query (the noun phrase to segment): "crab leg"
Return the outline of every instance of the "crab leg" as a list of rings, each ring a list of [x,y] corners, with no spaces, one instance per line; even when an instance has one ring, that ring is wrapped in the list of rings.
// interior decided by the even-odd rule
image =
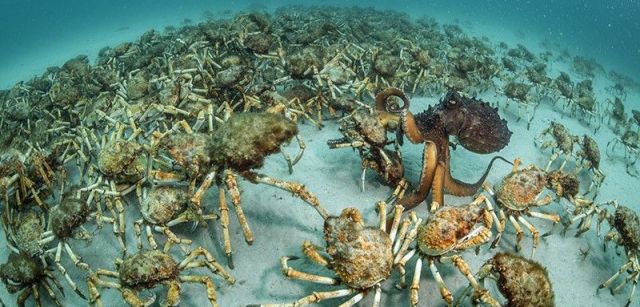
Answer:
[[[225,184],[228,190],[231,195],[231,201],[234,206],[236,211],[236,215],[241,226],[243,230],[244,235],[246,242],[251,246],[253,242],[253,234],[249,226],[241,206],[241,200],[240,193],[235,175],[230,171],[226,171],[225,178]]]
[[[397,205],[395,206],[394,207],[394,217],[393,217],[391,226],[389,236],[392,242],[396,241],[396,236],[398,231],[398,227],[399,227],[402,214],[403,210],[404,212],[404,207],[401,205]]]
[[[273,186],[292,193],[299,197],[304,201],[313,206],[320,215],[325,219],[329,216],[328,212],[321,206],[319,201],[315,195],[308,191],[304,185],[297,183],[284,181],[279,179],[269,177],[255,172],[248,171],[242,173],[242,176],[254,183],[261,183]]]
[[[62,306],[62,305],[49,284],[46,280],[46,279],[41,282],[41,285],[44,287],[48,294],[51,299],[56,305],[57,306]]]
[[[379,221],[379,226],[382,231],[386,232],[386,204],[384,201],[380,201],[376,203],[376,208],[378,212],[380,223]]]
[[[164,253],[169,253],[170,249],[174,244],[178,244],[184,253],[189,253],[188,245],[192,244],[192,240],[186,239],[181,239],[167,227],[163,226],[154,226],[154,230],[159,232],[164,233],[167,238],[167,240],[163,249]]]
[[[178,266],[181,270],[188,266],[189,264],[195,262],[196,257],[203,256],[206,260],[206,265],[213,273],[218,275],[222,277],[230,284],[234,284],[235,280],[216,260],[210,252],[205,249],[201,247],[197,247],[197,248],[190,252],[184,260],[180,262]]]
[[[284,157],[287,162],[289,171],[289,175],[293,173],[293,166],[298,163],[302,156],[306,147],[306,146],[303,140],[297,135],[295,137],[298,143],[299,147],[299,151],[293,160],[290,157],[290,156],[283,151],[281,151]]]
[[[166,306],[177,306],[180,301],[180,295],[181,291],[180,284],[177,279],[172,279],[166,283],[167,293],[165,302]],[[178,276],[179,280],[182,281],[189,281],[188,277],[192,276],[184,276],[188,279],[183,280],[182,276]],[[213,294],[214,302],[215,300],[215,289]],[[215,303],[212,301],[212,306],[218,306],[213,304]]]
[[[491,248],[495,248],[500,241],[501,238],[504,232],[506,224],[506,216],[502,209],[498,208],[498,212],[500,216],[497,228],[498,228],[498,233],[495,238],[491,244]]]
[[[217,302],[217,297],[215,288],[213,283],[210,277],[206,276],[179,276],[180,281],[183,282],[199,283],[203,284],[206,288],[207,292],[207,296],[212,306],[216,307],[219,306]],[[178,290],[179,292],[179,285]],[[177,299],[176,302],[177,304]]]
[[[134,306],[151,306],[155,301],[155,296],[150,297],[150,298],[145,301],[142,300],[139,296],[138,292],[130,289],[125,288],[121,288],[121,293],[123,298],[129,305]]]
[[[329,261],[322,256],[318,251],[318,247],[312,244],[310,241],[307,240],[303,242],[303,253],[311,260],[315,263],[325,267],[329,265]]]
[[[540,234],[538,230],[522,216],[518,216],[518,221],[524,225],[532,234],[533,238],[533,245],[532,249],[531,256],[530,258],[534,258],[535,252],[536,249],[539,244],[540,239],[539,241]]]
[[[119,233],[118,230],[118,223],[113,222],[113,232],[114,234],[118,239],[120,246],[123,251],[126,250],[126,246],[124,243],[123,234]],[[107,197],[101,197],[104,199],[107,209],[111,212],[112,216],[116,217],[116,215],[111,198]]]
[[[357,290],[351,289],[343,289],[339,290],[323,292],[315,292],[292,303],[284,304],[270,304],[250,305],[247,307],[292,307],[308,305],[314,303],[318,303],[325,300],[331,299],[348,296],[353,294],[357,292]]]
[[[375,287],[374,301],[372,305],[372,307],[379,307],[380,305],[381,296],[382,292],[380,285],[381,284],[376,284]]]
[[[143,222],[143,220],[141,219],[134,222],[134,231],[136,236],[136,240],[137,246],[139,250],[142,249],[143,245],[142,246],[141,231],[141,225]]]
[[[217,172],[213,171],[206,175],[205,179],[204,180],[194,195],[191,199],[191,202],[195,205],[198,210],[201,210],[201,201],[204,194],[212,184],[214,179],[215,179],[216,173]]]
[[[118,213],[118,218],[119,234],[122,238],[123,242],[125,241],[125,234],[126,234],[125,230],[126,226],[125,223],[124,208],[119,196],[115,196],[117,197],[114,197],[114,201],[115,207]],[[116,186],[114,180],[109,182],[111,189],[112,192],[117,193],[117,191]]]
[[[401,256],[403,257],[396,263],[394,263],[398,268],[400,272],[400,280],[399,287],[404,288],[406,285],[406,271],[405,267],[407,262],[416,254],[417,250],[418,249],[411,249],[410,251],[405,254]]]
[[[523,232],[521,227],[514,217],[515,216],[510,215],[509,218],[509,220],[514,227],[516,232],[516,248],[515,246],[516,252],[519,252],[521,249],[521,242],[523,238]]]
[[[614,281],[624,272],[628,271],[633,265],[633,261],[629,260],[629,261],[621,266],[620,267],[617,272],[613,275],[606,281],[599,286],[599,289],[605,288],[609,288]]]
[[[64,290],[62,286],[58,280],[53,276],[52,271],[47,270],[46,269],[45,274],[52,282],[56,287],[63,295],[64,297]]]
[[[229,227],[229,215],[228,213],[229,209],[225,199],[225,192],[223,187],[219,187],[219,207],[221,224],[223,235],[224,247],[225,253],[227,257],[227,261],[230,268],[234,268],[232,256],[232,251],[229,230],[228,225]]]
[[[303,272],[293,269],[288,266],[288,260],[295,260],[299,258],[292,256],[285,256],[281,258],[282,273],[288,278],[291,278],[306,281],[308,281],[321,284],[334,285],[338,284],[339,282],[337,279]]]
[[[408,187],[408,183],[406,179],[405,180],[404,178],[400,180],[395,188],[393,193],[391,194],[387,200],[388,204],[391,205],[395,203],[398,199],[402,199],[403,198]]]
[[[438,285],[441,296],[447,303],[449,305],[451,305],[453,301],[453,297],[451,293],[447,288],[437,268],[434,263],[433,259],[430,258],[428,262],[432,274]]]
[[[37,284],[32,284],[31,287],[34,300],[37,307],[42,307],[42,305],[38,288]]]
[[[398,231],[398,233],[393,244],[392,252],[397,257],[406,250],[405,245],[407,245],[410,243],[404,243],[408,240],[412,239],[406,235],[412,220],[416,220],[416,217],[415,213],[411,212],[410,214],[410,218],[406,218],[402,221]],[[400,249],[402,245],[403,249]]]
[[[419,299],[418,292],[419,294],[420,282],[420,278],[423,265],[422,264],[422,257],[418,257],[418,258],[415,265],[414,274],[410,290],[411,292],[410,296],[410,300],[411,306],[418,306]]]
[[[79,257],[77,257],[67,242],[64,242],[64,246],[65,250],[71,259],[75,266],[85,270],[89,270],[89,266],[85,263],[81,261]]]
[[[529,214],[529,215],[534,217],[543,219],[551,221],[555,223],[559,222],[561,217],[555,214],[547,214],[539,212],[534,211],[530,211]]]
[[[474,289],[481,301],[492,306],[496,307],[500,307],[502,305],[494,299],[489,293],[488,291],[480,286],[470,270],[469,267],[460,255],[455,255],[450,258],[453,263],[458,269],[466,278]]]
[[[504,216],[502,216],[504,218],[499,218],[496,214],[492,203],[489,199],[485,197],[484,199],[487,209],[491,215],[496,226],[499,235],[501,235],[502,234],[504,230],[505,224]],[[501,215],[505,214],[500,210]],[[491,190],[490,187],[489,190]],[[484,184],[483,187],[485,186]]]
[[[54,260],[56,266],[60,272],[65,278],[67,282],[76,293],[81,297],[86,300],[86,298],[82,292],[80,292],[80,291],[75,283],[68,274],[66,269],[65,268],[60,262],[60,257],[62,252],[63,246],[63,245],[62,241],[60,241],[57,247],[56,252],[56,256]]]
[[[338,306],[341,307],[347,307],[352,306],[356,304],[362,300],[366,294],[364,293],[366,292],[359,292],[354,296],[350,298],[350,299],[343,303]]]
[[[399,246],[397,243],[395,248],[394,249],[394,253],[396,253],[396,258],[395,256],[394,262],[399,262],[401,259],[401,255],[408,249],[410,244],[413,242],[417,235],[422,219],[417,219],[414,212],[413,214],[411,218],[415,223],[414,227],[408,233],[404,239],[401,246],[400,246],[399,250],[396,250],[397,246]],[[398,241],[395,242],[398,243],[401,238],[398,238]],[[404,221],[408,221],[408,218],[407,220]]]

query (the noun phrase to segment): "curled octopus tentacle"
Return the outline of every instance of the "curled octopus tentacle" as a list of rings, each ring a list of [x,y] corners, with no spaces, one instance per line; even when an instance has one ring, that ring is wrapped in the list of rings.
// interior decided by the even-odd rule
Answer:
[[[387,114],[391,116],[400,116],[401,130],[411,142],[415,144],[424,142],[424,139],[417,125],[413,114],[409,111],[410,101],[404,92],[397,88],[388,88],[380,92],[376,97],[376,110],[383,114]],[[387,99],[393,96],[398,97],[403,101],[403,105],[399,108],[395,108],[389,109]]]
[[[412,209],[425,200],[430,190],[432,194],[432,201],[443,204],[445,191],[449,194],[457,196],[471,196],[476,193],[486,179],[495,160],[499,159],[511,164],[511,162],[499,156],[493,158],[479,180],[474,183],[467,183],[452,177],[450,166],[450,157],[447,134],[441,135],[433,134],[430,138],[426,138],[420,130],[413,114],[409,111],[410,101],[402,90],[395,88],[388,88],[376,95],[376,110],[384,116],[399,116],[400,131],[413,143],[425,143],[423,155],[423,166],[418,186],[413,193],[399,200],[399,204],[403,205],[406,209]],[[398,97],[403,101],[402,107],[389,103],[388,98],[393,96]],[[488,111],[483,108],[486,107],[482,104],[474,110],[485,116]],[[467,123],[468,118],[464,117],[460,127],[474,126],[474,122]],[[504,136],[508,139],[510,133],[507,129]],[[464,135],[467,140],[468,136]]]

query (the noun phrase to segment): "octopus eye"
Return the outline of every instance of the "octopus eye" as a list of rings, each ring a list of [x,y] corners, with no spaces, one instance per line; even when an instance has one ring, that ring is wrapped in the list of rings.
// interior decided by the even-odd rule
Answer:
[[[441,101],[442,104],[448,109],[454,109],[459,108],[461,104],[462,98],[459,93],[453,90],[450,90]]]
[[[451,99],[447,101],[446,106],[449,109],[453,109],[458,107],[459,105],[458,101]]]

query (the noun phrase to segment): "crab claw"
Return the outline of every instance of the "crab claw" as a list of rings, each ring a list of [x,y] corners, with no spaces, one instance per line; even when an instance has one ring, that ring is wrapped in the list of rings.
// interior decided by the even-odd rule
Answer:
[[[87,297],[77,288],[73,290],[75,291],[74,292],[79,296],[86,301],[87,299]],[[64,293],[62,292],[63,297],[64,297]]]
[[[225,256],[227,257],[227,261],[229,268],[233,269],[235,268],[232,256],[232,253],[229,253]]]
[[[156,294],[152,292],[148,299],[147,298],[144,302],[144,307],[149,306],[153,305],[153,304],[156,300]]]

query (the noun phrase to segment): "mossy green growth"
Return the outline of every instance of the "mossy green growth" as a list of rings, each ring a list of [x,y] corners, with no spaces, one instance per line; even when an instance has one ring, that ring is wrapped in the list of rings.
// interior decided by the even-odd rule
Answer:
[[[177,133],[163,139],[161,146],[162,148],[176,163],[184,168],[190,178],[194,178],[200,175],[206,170],[210,163],[209,150],[208,146],[210,139],[209,135],[201,133]]]
[[[116,140],[108,142],[100,152],[98,158],[98,168],[102,173],[120,183],[135,183],[144,177],[146,166],[146,157],[143,153],[143,147],[136,142],[124,140]]]
[[[262,167],[266,156],[279,152],[282,144],[290,141],[298,132],[297,125],[292,121],[278,114],[262,113],[240,113],[232,116],[216,130],[212,138],[211,146],[212,162],[215,166],[230,168],[241,171]]]
[[[60,205],[53,207],[50,211],[49,220],[50,218],[49,224],[54,234],[61,239],[70,237],[75,229],[79,226],[85,223],[90,213],[90,209],[86,201],[73,197],[70,193],[63,198],[63,199]]]

